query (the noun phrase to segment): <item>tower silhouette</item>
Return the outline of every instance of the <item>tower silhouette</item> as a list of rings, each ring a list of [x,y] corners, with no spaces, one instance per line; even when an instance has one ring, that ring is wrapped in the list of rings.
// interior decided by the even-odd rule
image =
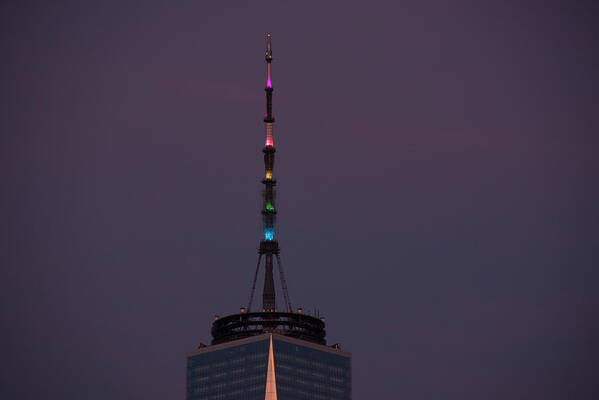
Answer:
[[[263,149],[265,170],[265,178],[261,181],[264,185],[262,214],[263,224],[263,238],[260,243],[258,252],[259,254],[248,304],[248,312],[251,311],[255,290],[256,283],[262,259],[265,258],[265,272],[262,310],[269,312],[276,311],[276,294],[274,280],[274,259],[276,258],[285,304],[285,311],[292,312],[292,307],[289,296],[283,268],[281,261],[279,245],[276,236],[276,195],[274,173],[275,150],[273,135],[273,125],[275,121],[272,110],[272,98],[273,90],[271,76],[272,50],[270,32],[267,36],[267,43],[265,59],[267,64],[266,107],[265,121],[266,134],[265,145]]]
[[[302,309],[293,310],[287,289],[276,231],[276,218],[277,214],[274,172],[275,150],[273,135],[272,93],[271,64],[272,60],[271,35],[268,33],[266,51],[267,72],[265,128],[266,138],[263,150],[265,169],[262,210],[263,234],[258,251],[258,258],[247,309],[242,306],[239,313],[221,317],[215,316],[211,331],[213,339],[210,345],[200,343],[196,349],[187,353],[186,400],[293,400],[316,399],[351,400],[351,354],[341,350],[339,343],[327,347],[324,317],[302,313]],[[262,296],[262,309],[258,311],[251,310],[262,260],[264,260],[264,286]],[[274,274],[275,264],[278,268],[284,300],[284,310],[277,310]]]

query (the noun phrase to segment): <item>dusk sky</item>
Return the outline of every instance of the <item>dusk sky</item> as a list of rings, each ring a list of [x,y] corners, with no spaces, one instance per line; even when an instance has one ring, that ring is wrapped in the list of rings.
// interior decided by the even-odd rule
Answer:
[[[185,352],[209,341],[214,314],[231,315],[247,304],[261,236],[260,217],[264,138],[265,34],[272,31],[278,234],[292,304],[326,316],[328,344],[338,343],[353,354],[353,399],[370,399],[595,399],[599,397],[599,195],[598,2],[589,1],[191,1],[21,1],[0,3],[0,310],[2,355],[0,387],[1,399],[184,399]]]

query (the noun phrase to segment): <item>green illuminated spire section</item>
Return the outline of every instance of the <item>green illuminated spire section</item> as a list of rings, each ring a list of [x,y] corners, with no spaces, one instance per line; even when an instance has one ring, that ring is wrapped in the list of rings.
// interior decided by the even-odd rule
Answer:
[[[270,211],[274,211],[274,207],[273,206],[269,201],[266,205],[266,210]]]

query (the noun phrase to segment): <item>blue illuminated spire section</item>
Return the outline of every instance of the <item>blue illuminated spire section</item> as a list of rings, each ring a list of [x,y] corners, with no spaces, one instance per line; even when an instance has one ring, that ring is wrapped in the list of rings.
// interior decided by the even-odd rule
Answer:
[[[268,241],[273,241],[274,239],[274,229],[269,228],[265,228],[264,235],[265,240]]]

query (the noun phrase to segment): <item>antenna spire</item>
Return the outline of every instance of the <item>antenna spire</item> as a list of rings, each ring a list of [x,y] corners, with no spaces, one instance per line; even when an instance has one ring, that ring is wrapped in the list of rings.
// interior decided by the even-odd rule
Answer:
[[[266,56],[265,58],[268,63],[270,63],[272,59],[271,40],[271,34],[269,33],[267,33],[267,39]]]
[[[276,305],[275,286],[273,272],[275,260],[279,269],[279,274],[284,297],[286,311],[291,312],[291,307],[282,265],[280,261],[278,242],[276,238],[276,193],[275,189],[276,181],[273,176],[275,151],[273,136],[273,127],[274,119],[272,111],[272,96],[273,90],[271,80],[271,65],[272,59],[271,34],[268,32],[266,47],[267,76],[266,97],[266,114],[264,119],[266,131],[265,145],[263,149],[265,168],[265,178],[261,181],[264,185],[262,214],[263,218],[263,238],[260,243],[258,261],[248,307],[249,313],[253,298],[258,271],[260,267],[261,259],[264,255],[265,263],[265,275],[263,293],[263,310],[268,311],[276,311]]]
[[[230,342],[237,340],[267,333],[274,333],[326,346],[326,335],[324,319],[311,316],[303,313],[301,307],[294,313],[287,289],[287,285],[281,259],[276,227],[277,209],[274,172],[275,147],[273,140],[273,130],[274,118],[272,112],[272,96],[273,90],[270,78],[272,57],[271,38],[270,32],[266,38],[267,85],[265,89],[266,99],[266,115],[264,119],[266,131],[266,143],[262,149],[265,168],[265,174],[262,180],[263,185],[261,210],[263,229],[259,244],[257,261],[247,308],[241,306],[240,313],[217,319],[212,324],[213,345]],[[256,284],[263,264],[264,268],[264,284],[262,292],[262,306],[254,306],[258,310],[252,311],[252,306],[256,292]],[[280,291],[278,309],[276,299],[274,273],[276,268],[281,282],[277,287]],[[276,394],[276,389],[271,392]]]
[[[265,59],[267,63],[267,88],[272,88],[271,77],[271,64],[272,58],[271,39],[271,35],[269,32],[267,35],[267,43]]]

